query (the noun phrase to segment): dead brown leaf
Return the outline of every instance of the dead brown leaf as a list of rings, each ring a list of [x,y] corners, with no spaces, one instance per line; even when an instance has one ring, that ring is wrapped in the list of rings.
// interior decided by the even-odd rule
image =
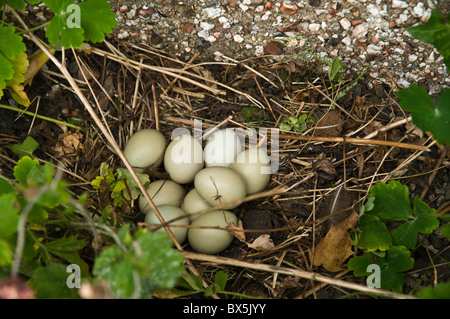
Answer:
[[[328,112],[318,121],[317,126],[313,135],[315,136],[332,137],[340,137],[343,129],[343,119],[341,113],[337,109],[333,109]]]
[[[315,249],[314,259],[313,264],[316,266],[323,266],[327,271],[334,272],[344,270],[341,266],[346,259],[352,255],[352,240],[347,230],[354,228],[358,219],[357,214],[350,214],[347,218],[340,223],[335,225],[331,225],[330,229],[325,237],[318,244]]]
[[[59,135],[59,140],[57,145],[53,147],[53,150],[63,156],[75,155],[78,151],[83,149],[85,147],[84,146],[80,140],[83,138],[83,134],[77,132],[73,133],[69,131]]]

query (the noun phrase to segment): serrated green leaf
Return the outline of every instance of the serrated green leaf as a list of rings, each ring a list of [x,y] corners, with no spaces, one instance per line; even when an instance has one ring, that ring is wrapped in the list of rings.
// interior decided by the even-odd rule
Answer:
[[[438,216],[436,210],[430,207],[417,196],[414,199],[414,211],[415,219],[414,224],[418,232],[425,234],[430,234],[439,227],[439,223]]]
[[[372,274],[367,271],[369,265],[378,265],[380,270],[380,288],[399,292],[403,289],[404,277],[402,273],[403,269],[409,270],[412,266],[410,262],[415,263],[413,259],[409,257],[409,252],[404,246],[394,246],[387,252],[386,257],[378,257],[370,253],[363,254],[365,255],[353,257],[348,264],[348,268],[353,271],[354,275],[359,277],[368,276]]]
[[[450,299],[450,282],[445,282],[447,283],[439,283],[435,286],[429,286],[421,289],[417,294],[419,298],[426,299]]]
[[[138,185],[132,176],[128,169],[122,168],[117,168],[118,177],[116,179],[121,180],[125,179],[126,180],[128,185],[128,189],[123,188],[123,195],[127,200],[131,200],[132,199],[134,200],[138,198],[141,193],[140,189]],[[136,172],[136,174],[141,183],[145,186],[150,182],[149,176],[148,174],[140,173]],[[131,194],[131,199],[129,197],[129,195],[128,190]]]
[[[27,182],[29,172],[34,166],[39,165],[39,161],[31,158],[27,156],[24,156],[19,160],[17,164],[14,168],[14,175],[17,180],[22,185],[26,187],[28,187],[28,180]]]
[[[388,266],[392,271],[397,272],[403,272],[409,270],[413,267],[414,263],[414,259],[410,257],[410,251],[406,247],[402,246],[391,246],[387,254],[387,260]]]
[[[39,299],[77,299],[80,297],[77,293],[78,289],[74,288],[69,288],[67,285],[67,280],[70,275],[65,265],[59,264],[53,264],[48,266],[39,268],[34,271],[32,276],[29,281],[30,285],[36,293],[36,297]]]
[[[55,46],[56,46],[60,40],[62,47],[68,48],[72,47],[77,48],[82,46],[84,38],[84,32],[82,28],[78,27],[72,27],[68,26],[68,22],[72,13],[73,12],[68,11],[68,6],[74,3],[74,0],[46,0],[45,3],[50,10],[55,13],[54,17],[50,21],[46,31],[46,35],[50,43]]]
[[[153,233],[145,231],[135,233],[135,238],[132,242],[127,244],[127,252],[116,246],[111,247],[103,250],[98,258],[96,259],[93,272],[96,277],[108,281],[116,295],[120,297],[127,298],[131,297],[135,292],[136,287],[135,284],[137,279],[140,282],[141,294],[147,297],[151,291],[173,288],[183,271],[182,263],[183,257],[179,252],[171,248],[172,244],[166,233]],[[119,279],[118,273],[122,274]]]
[[[27,54],[24,51],[23,53],[16,55],[11,61],[13,65],[13,76],[10,80],[6,80],[6,85],[9,86],[16,84],[20,84],[24,82],[25,79],[24,74],[26,73],[29,63]]]
[[[16,233],[18,225],[19,217],[19,205],[15,194],[11,193],[6,193],[0,196],[0,238],[6,238],[15,233]]]
[[[416,125],[424,131],[428,131],[432,133],[434,138],[441,144],[450,145],[450,89],[442,89],[441,94],[437,103],[436,107],[425,89],[415,84],[411,84],[409,89],[400,89],[397,94],[400,99],[399,105],[405,110],[411,113],[412,119],[415,125]]]
[[[383,221],[379,220],[377,217],[365,214],[359,218],[358,234],[357,247],[371,251],[379,250],[384,251],[388,249],[392,244],[392,239],[390,234],[386,226]]]
[[[379,217],[385,220],[394,221],[408,220],[410,218],[414,216],[410,205],[408,187],[394,180],[387,184],[383,183],[380,183],[371,187],[370,191],[370,195],[375,197],[374,206],[370,213],[371,214]]]
[[[3,90],[7,85],[6,81],[11,80],[14,75],[14,65],[13,61],[19,56],[25,53],[26,48],[22,40],[22,37],[14,33],[15,32],[15,28],[11,26],[0,26],[0,98],[3,94]]]
[[[31,136],[27,136],[23,142],[19,144],[13,145],[8,146],[13,152],[21,157],[26,156],[32,157],[34,151],[39,147],[39,143],[34,140]]]
[[[416,245],[416,243],[417,231],[415,226],[414,221],[407,221],[400,226],[392,232],[392,237],[394,246],[395,245],[401,245],[406,247],[410,249],[414,249]]]
[[[377,258],[373,254],[369,253],[365,253],[361,256],[356,256],[349,260],[348,265],[348,269],[353,271],[354,275],[358,277],[367,276],[370,274],[367,270],[368,266],[372,264],[376,264],[380,266],[380,267],[383,266],[382,259]]]
[[[44,165],[35,165],[31,167],[28,173],[27,179],[28,185],[33,186],[41,186],[48,183],[51,183],[53,179],[55,173],[55,169],[54,165],[49,163],[45,163]]]
[[[444,23],[445,21],[443,14],[438,10],[432,9],[430,18],[425,24],[421,24],[417,26],[407,29],[407,32],[417,39],[425,42],[433,44],[440,53],[444,57],[444,61],[446,65],[447,69],[450,69],[450,26],[448,23]]]
[[[393,271],[392,269],[388,267],[383,267],[385,268],[381,268],[381,278],[380,282],[381,286],[380,288],[385,290],[389,290],[397,292],[401,292],[403,288],[404,280],[404,275],[401,273]]]
[[[84,35],[85,39],[94,43],[104,42],[104,34],[110,34],[117,23],[115,19],[115,13],[111,11],[111,5],[108,1],[104,0],[90,0],[80,3],[79,5],[81,12],[81,26],[84,31]]]

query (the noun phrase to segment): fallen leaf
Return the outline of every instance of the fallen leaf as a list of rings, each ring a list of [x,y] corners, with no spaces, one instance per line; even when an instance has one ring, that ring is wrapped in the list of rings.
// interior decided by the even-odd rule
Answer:
[[[59,135],[59,140],[56,146],[52,147],[54,151],[59,153],[61,157],[62,156],[67,156],[76,154],[78,150],[82,150],[84,147],[80,140],[84,136],[80,133],[76,133],[66,132],[64,133]]]
[[[263,234],[257,238],[251,243],[247,243],[248,247],[254,249],[258,251],[265,251],[270,249],[274,247],[274,244],[269,234]]]
[[[334,272],[344,270],[341,266],[347,258],[352,255],[352,244],[353,242],[348,231],[349,229],[353,229],[358,221],[358,216],[355,214],[350,214],[346,219],[339,223],[331,226],[327,234],[319,243],[315,248],[314,260],[313,264],[316,266],[323,266],[327,271]]]
[[[316,129],[313,134],[314,136],[333,137],[340,137],[343,129],[343,119],[340,113],[337,109],[332,109],[323,116],[317,123]]]

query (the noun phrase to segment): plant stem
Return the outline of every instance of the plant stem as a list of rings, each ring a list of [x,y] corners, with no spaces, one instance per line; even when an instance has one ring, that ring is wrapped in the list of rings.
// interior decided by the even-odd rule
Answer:
[[[75,129],[82,130],[84,130],[80,127],[66,122],[60,121],[55,119],[40,115],[32,113],[33,112],[26,111],[22,109],[14,107],[8,105],[0,104],[0,108],[2,108],[15,111],[21,113],[23,113],[27,115],[34,116],[43,120],[45,120],[70,127]]]
[[[27,30],[23,30],[19,32],[15,33],[19,35],[20,35],[35,31],[43,28],[47,26],[48,24],[49,26],[49,22],[47,22],[41,25]]]

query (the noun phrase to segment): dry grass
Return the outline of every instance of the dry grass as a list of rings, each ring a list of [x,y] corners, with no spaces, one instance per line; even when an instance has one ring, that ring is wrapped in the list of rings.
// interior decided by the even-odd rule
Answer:
[[[101,162],[108,162],[112,167],[126,166],[134,173],[121,151],[128,137],[142,128],[156,128],[168,137],[175,128],[184,127],[192,131],[196,120],[202,120],[203,129],[217,127],[236,127],[245,132],[250,129],[271,128],[280,133],[278,142],[269,135],[263,137],[268,144],[277,143],[279,162],[279,169],[273,176],[266,192],[245,198],[236,213],[241,217],[251,208],[266,212],[273,221],[274,229],[245,229],[246,234],[256,231],[270,233],[274,243],[272,248],[260,251],[249,249],[245,242],[234,241],[232,249],[216,256],[205,255],[192,252],[187,244],[182,245],[175,240],[169,228],[165,225],[177,248],[185,257],[186,268],[192,273],[202,275],[205,286],[211,284],[214,272],[220,268],[229,274],[228,288],[235,292],[263,297],[280,298],[296,298],[317,297],[321,290],[331,287],[331,297],[345,295],[354,291],[397,298],[408,298],[409,296],[370,288],[349,273],[344,264],[340,272],[331,273],[313,264],[315,247],[325,235],[331,222],[340,215],[357,214],[371,186],[376,183],[397,179],[407,180],[421,176],[427,177],[429,186],[436,173],[449,162],[445,157],[435,160],[424,155],[435,143],[432,138],[415,130],[409,119],[391,97],[395,89],[385,93],[385,98],[376,103],[363,96],[350,96],[336,102],[326,76],[310,71],[317,63],[274,62],[270,56],[244,61],[226,58],[227,62],[212,62],[196,61],[197,55],[185,63],[167,53],[145,46],[123,43],[117,46],[105,41],[104,45],[81,52],[66,52],[82,71],[76,79],[67,69],[67,65],[52,56],[52,60],[59,70],[47,71],[47,77],[60,84],[67,94],[75,94],[90,117],[84,135],[84,150],[77,153],[77,161],[58,159],[74,181],[78,181],[83,189],[92,192],[92,205],[100,208],[106,198],[95,198],[96,194],[87,183],[96,176]],[[287,116],[296,116],[306,113],[316,119],[304,133],[283,132],[277,129]],[[344,201],[341,210],[323,213],[321,209],[332,190],[341,185],[352,195],[352,200]],[[121,220],[135,217],[138,213],[134,205],[114,212],[116,219]],[[242,113],[243,107],[253,106],[252,120],[247,122]],[[155,208],[144,187],[134,175],[151,206]],[[160,170],[149,172],[152,179],[165,174]],[[418,161],[422,163],[426,170],[413,172]],[[45,51],[45,47],[31,34],[31,39]],[[397,116],[381,117],[385,113]],[[427,196],[425,189],[420,197]]]

